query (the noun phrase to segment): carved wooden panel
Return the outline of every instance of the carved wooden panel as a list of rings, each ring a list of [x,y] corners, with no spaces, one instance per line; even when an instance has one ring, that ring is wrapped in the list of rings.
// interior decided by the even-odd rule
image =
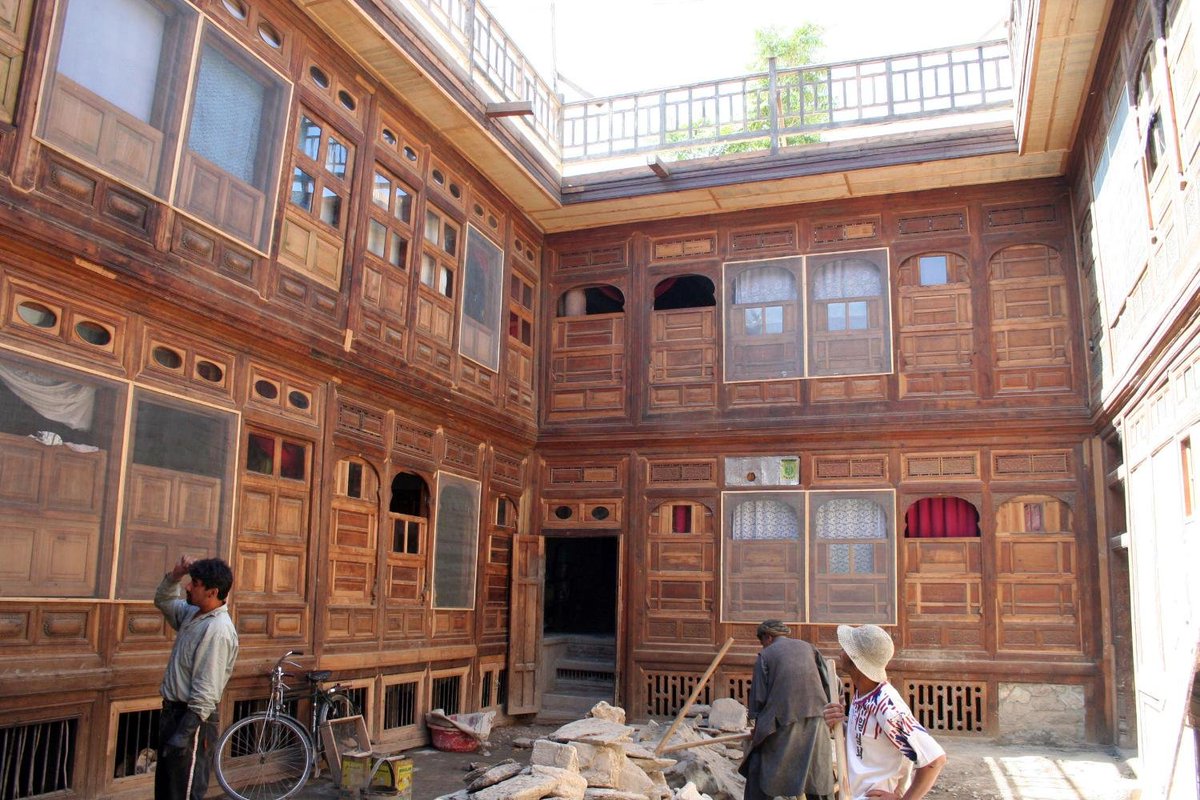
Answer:
[[[17,99],[17,94],[24,58],[31,15],[33,7],[33,0],[5,0],[0,6],[0,121],[12,123]]]
[[[518,455],[501,451],[496,449],[493,453],[492,470],[492,477],[493,483],[502,484],[519,491],[524,485],[523,461]]]
[[[1034,226],[1055,225],[1059,223],[1057,205],[1053,202],[1018,205],[1011,204],[984,206],[985,223],[989,230],[1007,230]]]
[[[68,207],[86,208],[95,219],[118,225],[123,231],[148,240],[160,214],[158,207],[145,197],[124,187],[119,181],[102,176],[63,158],[47,149],[40,152],[38,189],[56,200],[65,200]]]
[[[543,465],[542,476],[542,488],[552,493],[556,490],[565,489],[586,489],[590,490],[605,489],[624,489],[626,462],[622,460],[595,459],[586,461],[548,461]]]
[[[546,528],[618,529],[623,527],[623,500],[618,498],[587,500],[542,500],[541,525]]]
[[[848,402],[871,400],[884,400],[888,397],[886,376],[869,376],[842,378],[826,378],[808,381],[810,398],[813,403]]]
[[[423,461],[432,462],[434,458],[434,452],[435,432],[431,429],[411,421],[399,418],[395,420],[392,445],[393,452],[403,455],[408,458],[414,457]]]
[[[857,243],[870,243],[879,239],[881,227],[880,217],[876,215],[843,220],[822,220],[814,222],[810,238],[812,245],[817,247],[828,246],[839,246],[848,242]]]
[[[995,364],[995,391],[999,394],[1025,392],[1061,392],[1070,390],[1073,376],[1072,337],[1069,327],[1067,289],[1059,253],[1043,245],[1020,245],[1006,248],[993,256],[990,266],[990,291],[992,302],[992,330]]]
[[[904,643],[906,647],[954,650],[985,650],[982,587],[982,568],[981,543],[978,537],[965,538],[907,539],[903,542],[907,572],[903,581],[907,623],[904,632]]]
[[[796,404],[800,402],[800,381],[770,381],[768,382],[752,382],[729,384],[726,388],[730,407],[784,404]]]
[[[259,242],[265,212],[266,198],[260,190],[235,178],[227,172],[191,151],[185,151],[180,171],[176,202],[178,206],[244,242],[255,244]]]
[[[101,610],[94,604],[84,605],[38,603],[30,606],[9,604],[0,613],[0,652],[25,650],[43,655],[60,651],[65,648],[75,651],[83,650],[96,652],[98,647],[98,628]]]
[[[975,395],[978,389],[974,360],[975,343],[972,314],[970,272],[966,259],[951,253],[940,253],[929,256],[917,256],[904,261],[899,270],[899,347],[901,396],[941,396],[950,394]],[[927,259],[944,265],[946,282],[922,281],[921,263]]]
[[[249,250],[235,245],[186,217],[176,214],[173,223],[170,247],[173,253],[194,263],[198,263],[222,275],[250,287],[258,287],[266,260]]]
[[[1044,496],[1027,496],[1003,503],[996,513],[996,600],[998,612],[998,649],[1013,651],[1063,651],[1077,653],[1083,648],[1075,535],[1071,511],[1061,500]]]
[[[649,375],[649,407],[651,411],[691,410],[716,407],[716,376],[717,344],[715,330],[715,308],[691,308],[686,309],[652,312]]]
[[[889,482],[888,473],[888,457],[883,454],[859,454],[831,455],[814,455],[812,463],[812,485],[868,483],[876,486]]]
[[[376,613],[374,609],[330,606],[326,611],[326,628],[327,634],[331,640],[368,640],[376,638]]]
[[[336,427],[337,432],[363,439],[375,443],[382,444],[386,417],[384,412],[346,398],[338,398]]]
[[[645,575],[647,597],[644,636],[645,641],[690,641],[700,644],[712,641],[716,586],[715,573],[717,543],[714,528],[712,511],[703,504],[683,500],[665,502],[649,513]]]
[[[550,393],[551,419],[604,416],[624,413],[626,402],[624,340],[625,314],[619,313],[579,317],[561,317],[554,320],[550,375]]]
[[[0,292],[5,299],[1,327],[6,334],[45,345],[86,358],[89,363],[104,362],[122,368],[129,325],[127,317],[109,308],[74,298],[17,280],[5,278],[0,284]],[[26,318],[31,310],[36,312],[40,324],[34,325]]]
[[[343,254],[343,243],[341,237],[317,224],[313,219],[289,206],[285,213],[280,237],[279,262],[334,289],[340,288]]]
[[[729,234],[729,251],[734,254],[753,254],[771,252],[792,252],[796,251],[798,240],[797,227],[794,223],[764,228],[736,229]]]
[[[715,459],[689,459],[685,460],[665,459],[655,459],[647,462],[647,485],[653,488],[683,486],[715,486],[717,478],[717,467]]]
[[[691,235],[686,237],[674,237],[654,240],[651,244],[651,262],[662,262],[675,260],[700,258],[714,255],[716,251],[716,233],[704,233]]]
[[[1065,479],[1071,477],[1074,468],[1070,450],[1048,450],[1008,451],[996,450],[991,453],[992,476],[994,480],[1044,480]]]
[[[903,237],[957,233],[968,233],[967,213],[965,209],[955,209],[916,214],[912,214],[899,217],[897,221],[897,233]]]
[[[143,331],[138,375],[144,379],[196,389],[217,395],[224,399],[233,400],[233,368],[236,362],[235,354],[202,340],[184,336],[175,331],[146,325]]]
[[[42,135],[48,140],[79,156],[100,170],[151,194],[158,194],[157,180],[164,140],[162,131],[137,118],[62,74],[57,72],[53,77],[46,99]]]
[[[966,452],[934,453],[901,453],[901,479],[907,481],[980,480],[980,456],[978,452]]]
[[[480,450],[478,444],[452,434],[447,433],[444,437],[444,449],[442,460],[446,465],[456,467],[461,471],[471,475],[477,474],[480,466]]]
[[[285,269],[277,269],[275,273],[273,283],[274,297],[305,308],[324,318],[328,322],[337,318],[342,301],[342,297],[338,291]]]
[[[5,557],[0,563],[0,581],[6,594],[16,596],[80,597],[92,596],[97,591],[97,563],[100,539],[100,521],[56,519],[7,513],[0,522],[0,540],[5,543]]]
[[[627,243],[618,243],[594,245],[590,247],[575,248],[567,247],[558,251],[557,271],[561,272],[576,271],[586,271],[590,272],[598,269],[622,267],[628,264]]]
[[[266,411],[311,424],[317,424],[321,417],[323,395],[320,387],[316,382],[290,375],[260,363],[250,362],[248,369],[246,403],[249,408]]]

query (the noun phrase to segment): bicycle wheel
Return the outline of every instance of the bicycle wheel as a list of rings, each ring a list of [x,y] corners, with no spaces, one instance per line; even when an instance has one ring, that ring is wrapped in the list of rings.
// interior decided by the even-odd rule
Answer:
[[[326,769],[336,773],[338,765],[331,760],[330,754],[325,752],[324,742],[320,732],[326,722],[353,716],[359,713],[353,701],[348,695],[338,692],[330,692],[321,702],[317,718],[318,726],[317,740],[315,744],[317,753],[324,759]]]
[[[290,717],[280,716],[270,719],[262,712],[239,720],[226,729],[218,741],[214,764],[217,780],[226,793],[235,800],[282,800],[293,795],[303,787],[309,777],[313,758],[313,746],[308,735],[301,725]]]

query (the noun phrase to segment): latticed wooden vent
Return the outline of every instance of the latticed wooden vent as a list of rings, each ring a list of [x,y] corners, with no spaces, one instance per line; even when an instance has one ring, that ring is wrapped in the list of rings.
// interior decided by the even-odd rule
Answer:
[[[748,705],[751,682],[751,673],[748,672],[744,673],[727,673],[725,677],[727,692],[727,696],[737,700],[744,705]]]
[[[901,454],[903,480],[979,479],[979,458],[977,453],[963,452],[961,453]]]
[[[716,483],[716,466],[715,461],[658,461],[649,463],[649,483],[654,486],[699,483],[710,484]]]
[[[674,239],[655,242],[653,246],[653,260],[658,261],[709,255],[715,252],[716,246],[716,238],[715,233],[703,236],[681,239]]]
[[[959,682],[906,680],[903,684],[906,699],[917,720],[928,730],[967,733],[985,733],[987,729],[987,684],[983,682]]]
[[[967,230],[966,215],[966,210],[953,211],[955,212],[927,214],[905,217],[898,220],[898,232],[902,235],[916,235],[963,231]]]
[[[1054,204],[1042,204],[1033,206],[988,208],[985,209],[987,224],[989,228],[997,228],[1052,223],[1057,222],[1057,212]]]
[[[879,220],[875,218],[832,222],[815,224],[812,229],[811,239],[814,245],[829,244],[851,241],[875,239],[879,234]]]
[[[644,671],[644,679],[646,706],[646,713],[651,716],[672,716],[678,713],[694,689],[700,677],[700,671],[685,673],[667,671]],[[712,702],[711,682],[703,688],[697,698],[696,703],[706,704]]]
[[[1048,477],[1062,477],[1070,474],[1071,467],[1069,451],[1042,451],[1015,453],[1011,452],[993,452],[993,474],[996,478],[1017,477],[1027,478]]]

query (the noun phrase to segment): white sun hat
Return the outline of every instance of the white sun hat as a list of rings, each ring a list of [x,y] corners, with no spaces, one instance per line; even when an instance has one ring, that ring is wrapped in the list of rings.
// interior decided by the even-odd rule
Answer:
[[[887,681],[886,668],[894,653],[894,644],[888,633],[878,626],[869,624],[856,627],[840,624],[837,629],[837,637],[842,648],[856,666],[868,679],[878,682]]]

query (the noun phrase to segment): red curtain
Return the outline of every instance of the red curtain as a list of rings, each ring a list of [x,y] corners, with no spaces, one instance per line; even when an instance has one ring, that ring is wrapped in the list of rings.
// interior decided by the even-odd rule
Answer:
[[[655,287],[654,294],[654,299],[656,300],[672,288],[678,281],[679,277],[678,276],[668,278],[662,281]]]
[[[911,505],[906,513],[906,538],[928,538],[973,537],[979,536],[978,513],[972,504],[965,500],[955,497],[922,498]]]
[[[692,507],[685,505],[675,505],[673,508],[673,520],[672,531],[675,533],[690,533],[692,520],[691,515]]]

